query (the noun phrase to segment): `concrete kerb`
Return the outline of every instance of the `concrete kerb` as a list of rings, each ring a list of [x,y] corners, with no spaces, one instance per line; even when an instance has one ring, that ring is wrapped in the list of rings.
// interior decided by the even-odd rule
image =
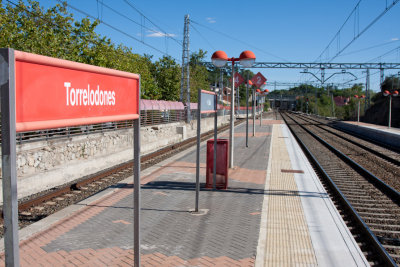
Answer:
[[[261,218],[260,223],[260,229],[258,242],[256,255],[255,266],[260,267],[264,266],[265,253],[266,249],[267,237],[267,233],[268,199],[268,195],[264,195],[263,201]],[[265,181],[264,192],[269,189],[269,184],[271,176],[272,154],[272,144],[274,136],[273,133],[273,129],[272,127],[271,135],[271,143],[269,149],[267,169],[266,179]],[[271,126],[276,128],[275,124]]]

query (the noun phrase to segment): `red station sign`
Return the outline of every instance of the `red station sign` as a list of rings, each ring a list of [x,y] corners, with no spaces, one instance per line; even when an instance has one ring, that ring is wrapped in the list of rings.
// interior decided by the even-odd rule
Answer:
[[[267,80],[259,71],[251,80],[254,85],[258,88],[260,88]]]
[[[239,74],[241,73],[235,72],[234,77],[235,87],[237,87],[244,82],[244,80],[242,76]],[[231,79],[230,79],[231,81],[233,80]]]
[[[16,99],[16,132],[98,123],[123,120],[137,119],[139,115],[140,79],[139,75],[85,64],[17,51],[15,51],[15,77]]]

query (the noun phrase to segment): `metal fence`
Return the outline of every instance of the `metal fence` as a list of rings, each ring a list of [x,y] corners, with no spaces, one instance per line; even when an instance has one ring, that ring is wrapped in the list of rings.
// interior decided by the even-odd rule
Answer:
[[[111,122],[87,125],[80,126],[51,129],[40,131],[34,131],[17,133],[17,143],[20,144],[28,142],[40,141],[61,138],[68,138],[74,136],[108,132],[120,129],[127,129],[133,127],[133,120],[123,121]],[[141,100],[141,110],[140,114],[141,124],[142,127],[156,125],[187,121],[187,113],[183,104],[179,102],[160,101],[150,100]],[[228,115],[230,111],[230,107],[228,106],[218,105],[218,116]],[[191,120],[197,120],[197,103],[190,103],[191,115]],[[202,118],[211,117],[215,114],[210,113],[201,115]],[[236,110],[236,114],[246,113],[242,106],[240,111]]]

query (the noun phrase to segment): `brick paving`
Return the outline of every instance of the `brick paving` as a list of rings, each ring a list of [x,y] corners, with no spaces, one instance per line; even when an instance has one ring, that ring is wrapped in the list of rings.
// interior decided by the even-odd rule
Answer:
[[[143,179],[142,195],[141,240],[142,266],[253,266],[257,247],[263,198],[271,130],[270,126],[257,127],[258,136],[249,139],[250,148],[244,148],[243,125],[238,128],[239,137],[235,138],[235,168],[230,171],[229,189],[216,191],[204,189],[205,173],[205,146],[202,147],[201,175],[202,187],[199,205],[200,209],[205,210],[204,215],[194,215],[188,211],[194,208],[195,150],[173,162],[169,163]],[[113,193],[89,204],[77,212],[51,226],[46,230],[39,233],[20,243],[21,266],[133,266],[133,187],[130,183],[116,187]],[[4,266],[4,255],[0,255],[3,260],[0,266]]]

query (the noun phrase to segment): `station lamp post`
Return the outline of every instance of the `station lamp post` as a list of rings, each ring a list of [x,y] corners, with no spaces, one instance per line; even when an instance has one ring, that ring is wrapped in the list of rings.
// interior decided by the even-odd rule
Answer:
[[[230,154],[229,163],[229,167],[233,169],[233,155],[234,145],[233,141],[234,131],[234,121],[235,91],[234,70],[234,65],[237,60],[243,67],[247,68],[252,67],[254,63],[256,58],[253,52],[248,50],[244,51],[240,54],[239,58],[228,58],[227,54],[223,51],[220,50],[213,53],[212,57],[211,57],[213,65],[220,68],[225,66],[228,60],[232,62],[232,83],[231,98],[230,121],[229,144],[229,156]]]
[[[387,90],[386,89],[383,93],[384,96],[389,96],[389,117],[388,128],[391,128],[391,110],[392,108],[391,109],[392,103],[392,96],[395,97],[397,97],[399,94],[397,90],[392,92],[390,92]]]
[[[365,95],[357,96],[359,95],[354,95],[355,98],[358,99],[358,104],[357,119],[358,124],[360,121],[360,103],[361,99],[364,99],[365,97]]]

